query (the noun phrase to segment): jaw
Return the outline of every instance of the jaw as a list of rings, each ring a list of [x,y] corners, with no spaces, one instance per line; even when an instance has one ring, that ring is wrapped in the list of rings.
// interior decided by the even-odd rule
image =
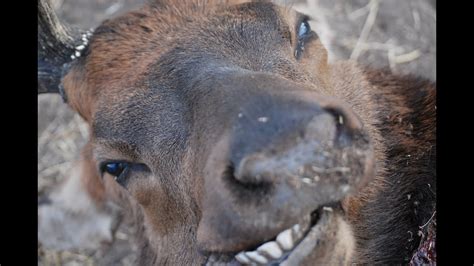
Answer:
[[[297,224],[279,233],[273,240],[262,243],[256,248],[234,253],[221,253],[215,252],[208,255],[206,265],[313,265],[318,264],[331,265],[335,264],[340,265],[345,265],[350,263],[353,252],[355,243],[349,224],[344,220],[342,212],[338,207],[334,208],[330,207],[322,207],[305,217],[301,218]]]
[[[320,222],[316,226],[312,227],[307,236],[306,236],[282,265],[345,265],[350,263],[355,245],[355,240],[349,225],[343,218],[341,215],[332,211],[325,211],[322,216]]]

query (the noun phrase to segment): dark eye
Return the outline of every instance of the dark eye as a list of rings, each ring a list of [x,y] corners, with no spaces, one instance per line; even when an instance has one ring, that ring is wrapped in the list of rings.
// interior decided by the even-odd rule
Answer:
[[[115,180],[121,176],[128,167],[128,164],[124,162],[111,162],[104,164],[103,169],[102,171],[114,176]]]
[[[299,27],[298,32],[298,38],[301,38],[306,36],[311,30],[309,23],[305,20],[306,21],[302,21]]]
[[[106,173],[111,175],[117,183],[126,188],[131,177],[140,178],[149,175],[151,172],[147,165],[142,163],[119,161],[107,161],[99,163],[99,169],[102,176]]]
[[[295,51],[295,55],[296,59],[299,59],[303,52],[304,52],[305,44],[310,41],[316,36],[314,32],[312,32],[310,26],[308,22],[308,18],[307,17],[303,17],[297,29],[297,41]]]

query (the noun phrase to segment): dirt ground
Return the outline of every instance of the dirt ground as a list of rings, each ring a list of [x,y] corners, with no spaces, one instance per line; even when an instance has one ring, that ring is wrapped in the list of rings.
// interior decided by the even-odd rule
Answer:
[[[397,73],[418,75],[436,81],[436,0],[307,0],[292,2],[296,9],[311,16],[316,20],[311,23],[312,28],[316,31],[330,52],[330,60],[351,59],[376,67],[386,67]],[[80,117],[72,112],[62,101],[59,95],[38,95],[38,195],[46,194],[66,178],[72,162],[77,159],[81,148],[87,140],[87,129]],[[129,240],[130,230],[127,225],[121,225],[112,244],[99,247],[93,251],[56,251],[46,249],[40,246],[38,250],[38,265],[132,265],[135,251]],[[61,20],[78,27],[85,29],[96,27],[102,20],[116,16],[128,10],[138,7],[145,0],[54,0],[53,4]]]

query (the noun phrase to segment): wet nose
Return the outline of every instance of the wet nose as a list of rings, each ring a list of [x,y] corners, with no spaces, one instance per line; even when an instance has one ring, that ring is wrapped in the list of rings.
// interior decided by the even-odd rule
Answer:
[[[258,123],[251,123],[252,126],[242,126],[249,132],[253,132],[254,138],[247,138],[246,132],[239,132],[234,136],[242,141],[237,141],[238,145],[234,145],[230,165],[232,165],[233,177],[242,184],[256,184],[277,182],[279,178],[286,178],[290,175],[304,176],[308,169],[321,169],[333,167],[333,162],[327,162],[333,159],[330,154],[338,153],[346,147],[351,146],[354,138],[362,129],[362,125],[358,117],[345,105],[334,100],[325,100],[321,104],[299,105],[292,110],[286,110],[282,113],[273,111],[268,117],[261,117],[257,118]],[[264,134],[265,139],[255,138],[255,132]],[[258,127],[267,128],[273,132],[265,132],[265,129],[258,129]],[[257,139],[257,143],[251,140]]]

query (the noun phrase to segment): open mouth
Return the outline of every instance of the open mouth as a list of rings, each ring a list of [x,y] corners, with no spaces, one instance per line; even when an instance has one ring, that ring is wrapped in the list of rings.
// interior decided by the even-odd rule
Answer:
[[[262,243],[255,249],[241,251],[237,253],[228,254],[212,253],[207,260],[206,265],[285,265],[287,260],[293,256],[304,256],[309,254],[317,245],[318,237],[323,229],[333,211],[333,207],[320,207],[309,215],[305,216],[298,223],[287,229],[279,233],[276,237],[269,241]]]

